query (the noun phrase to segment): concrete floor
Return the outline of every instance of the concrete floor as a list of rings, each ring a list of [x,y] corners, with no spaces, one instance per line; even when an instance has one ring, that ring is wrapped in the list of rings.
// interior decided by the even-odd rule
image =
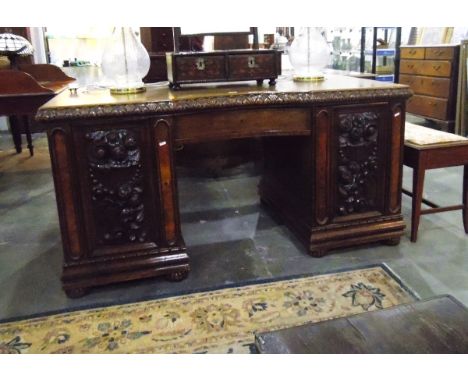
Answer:
[[[31,159],[26,151],[19,155],[13,153],[10,135],[0,133],[0,320],[45,312],[139,300],[257,280],[269,280],[279,277],[309,273],[322,273],[349,267],[386,262],[406,283],[423,298],[449,293],[468,306],[468,238],[464,233],[460,211],[424,216],[420,226],[418,243],[410,243],[408,227],[399,246],[391,247],[377,245],[336,251],[323,258],[311,258],[288,229],[274,220],[259,203],[256,187],[260,179],[253,165],[245,165],[233,175],[232,171],[216,179],[185,174],[179,177],[179,183],[182,229],[191,259],[192,271],[187,279],[179,283],[172,283],[159,278],[93,289],[90,294],[80,299],[68,299],[62,291],[60,282],[62,249],[46,138],[40,134],[35,136],[36,155]],[[457,204],[461,201],[462,175],[461,167],[429,171],[426,176],[426,190],[430,190],[431,198],[444,204]],[[403,213],[408,224],[411,211],[411,199],[403,196]],[[411,169],[404,168],[404,183],[407,188],[411,188]]]

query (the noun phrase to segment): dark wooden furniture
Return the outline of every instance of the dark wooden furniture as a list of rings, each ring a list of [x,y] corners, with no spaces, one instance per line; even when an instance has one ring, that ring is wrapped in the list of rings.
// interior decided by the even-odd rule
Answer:
[[[141,28],[141,38],[142,42],[148,51],[150,58],[150,69],[147,75],[144,79],[144,82],[149,83],[163,81],[167,81],[166,52],[173,52],[174,50],[173,27],[145,27]]]
[[[76,95],[62,93],[39,109],[37,119],[47,125],[64,251],[63,286],[69,296],[79,296],[92,286],[165,274],[174,279],[184,278],[189,270],[189,260],[181,232],[174,161],[174,145],[244,138],[263,137],[265,167],[259,189],[261,200],[275,211],[305,244],[312,255],[322,256],[331,249],[373,242],[398,243],[405,227],[400,210],[405,112],[405,102],[412,92],[405,86],[339,76],[329,76],[322,83],[296,83],[288,79],[280,79],[275,87],[229,84],[193,87],[189,90],[172,91],[164,87],[149,87],[145,93],[128,96],[112,96],[106,91],[80,92]]]
[[[465,138],[460,137],[458,141],[443,143],[437,143],[419,144],[406,140],[404,150],[404,165],[413,168],[413,190],[411,192],[403,188],[402,192],[412,197],[411,238],[411,242],[416,242],[419,224],[421,215],[458,210],[462,210],[463,221],[465,232],[468,233],[468,140],[461,140]],[[462,195],[462,204],[451,206],[441,207],[433,202],[423,198],[425,171],[427,170],[448,167],[452,166],[464,166],[463,186]],[[421,209],[423,203],[432,208],[429,209]],[[430,129],[419,126],[422,129]]]
[[[468,353],[468,309],[451,296],[441,296],[429,300],[395,306],[391,308],[364,313],[348,317],[340,318],[256,335],[256,346],[260,353],[327,354],[348,354],[355,353],[376,354],[390,354],[394,353],[413,354]]]
[[[12,70],[8,69],[0,70],[0,115],[9,116],[10,128],[13,140],[17,153],[22,153],[22,144],[21,133],[25,132],[29,149],[31,157],[34,153],[30,129],[31,120],[40,106],[52,98],[66,88],[74,79],[65,75],[58,67],[47,64],[28,65],[19,65],[19,70]]]
[[[174,52],[166,54],[169,86],[174,89],[179,89],[182,84],[236,81],[257,81],[258,86],[262,84],[265,79],[269,79],[269,84],[274,86],[277,77],[281,74],[281,58],[282,52],[274,50],[265,49],[259,50],[258,31],[256,27],[251,27],[248,31],[236,32],[205,33],[186,35],[181,35],[181,28],[175,27],[174,32]],[[193,51],[193,48],[182,52],[181,45],[181,38],[202,38],[208,35],[215,36],[215,48],[214,52]],[[253,38],[253,49],[238,49],[247,45],[250,34]],[[230,47],[219,51],[220,47]],[[200,46],[197,50],[202,50]]]
[[[410,86],[415,94],[407,103],[407,112],[423,117],[436,123],[445,131],[454,132],[456,113],[459,57],[460,45],[419,46],[401,46],[400,75],[399,82]]]
[[[274,85],[278,76],[281,75],[281,58],[282,52],[271,50],[229,50],[225,51],[203,52],[194,52],[166,53],[169,87],[179,90],[182,84],[235,81],[256,81],[258,85],[261,85],[265,79],[269,79],[269,85]]]

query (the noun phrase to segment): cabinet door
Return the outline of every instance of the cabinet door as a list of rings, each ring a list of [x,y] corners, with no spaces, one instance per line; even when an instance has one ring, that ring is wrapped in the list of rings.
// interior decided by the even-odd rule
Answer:
[[[360,218],[364,215],[377,216],[384,214],[385,198],[385,187],[388,173],[386,164],[387,158],[386,140],[388,135],[387,128],[386,114],[384,108],[378,106],[368,107],[346,107],[335,109],[333,125],[333,163],[331,167],[334,187],[334,221],[344,221]]]
[[[151,121],[146,120],[141,122],[123,121],[112,121],[95,124],[72,126],[76,159],[78,165],[78,174],[81,191],[81,203],[84,215],[89,257],[116,255],[126,253],[134,253],[155,249],[160,246],[161,236],[161,227],[160,210],[158,206],[159,190],[155,187],[157,183],[154,159],[151,146]]]

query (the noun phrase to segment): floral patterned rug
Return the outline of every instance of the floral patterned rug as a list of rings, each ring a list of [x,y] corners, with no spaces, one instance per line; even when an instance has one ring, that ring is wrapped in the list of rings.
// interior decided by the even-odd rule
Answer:
[[[0,324],[0,353],[249,353],[254,351],[254,333],[280,329],[384,308],[416,300],[415,296],[397,280],[385,266],[376,266],[363,269],[231,288],[116,306],[66,313],[19,321]]]

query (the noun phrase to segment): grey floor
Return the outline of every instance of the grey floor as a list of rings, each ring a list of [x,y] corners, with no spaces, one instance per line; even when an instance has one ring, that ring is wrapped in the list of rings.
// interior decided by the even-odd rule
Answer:
[[[391,247],[377,245],[336,251],[323,258],[311,258],[286,227],[275,221],[259,203],[256,189],[260,177],[254,166],[247,164],[216,179],[202,176],[192,176],[185,171],[179,178],[179,193],[183,233],[191,256],[192,271],[187,279],[179,283],[172,283],[159,278],[93,289],[90,294],[80,299],[68,299],[61,289],[60,280],[62,252],[55,198],[45,137],[39,134],[35,136],[36,156],[31,159],[26,151],[14,158],[9,135],[1,134],[0,139],[1,160],[19,160],[22,171],[3,170],[0,163],[0,320],[52,311],[140,300],[195,290],[226,286],[239,283],[310,273],[323,273],[350,267],[386,262],[400,277],[403,281],[423,298],[441,294],[451,294],[468,306],[468,239],[463,230],[460,211],[424,216],[420,226],[418,243],[414,244],[409,241],[409,227],[399,246]],[[457,204],[461,201],[462,173],[461,167],[429,171],[426,177],[426,188],[434,201]],[[409,224],[411,200],[403,196],[403,210],[405,218]],[[404,185],[410,189],[412,170],[405,168]]]

